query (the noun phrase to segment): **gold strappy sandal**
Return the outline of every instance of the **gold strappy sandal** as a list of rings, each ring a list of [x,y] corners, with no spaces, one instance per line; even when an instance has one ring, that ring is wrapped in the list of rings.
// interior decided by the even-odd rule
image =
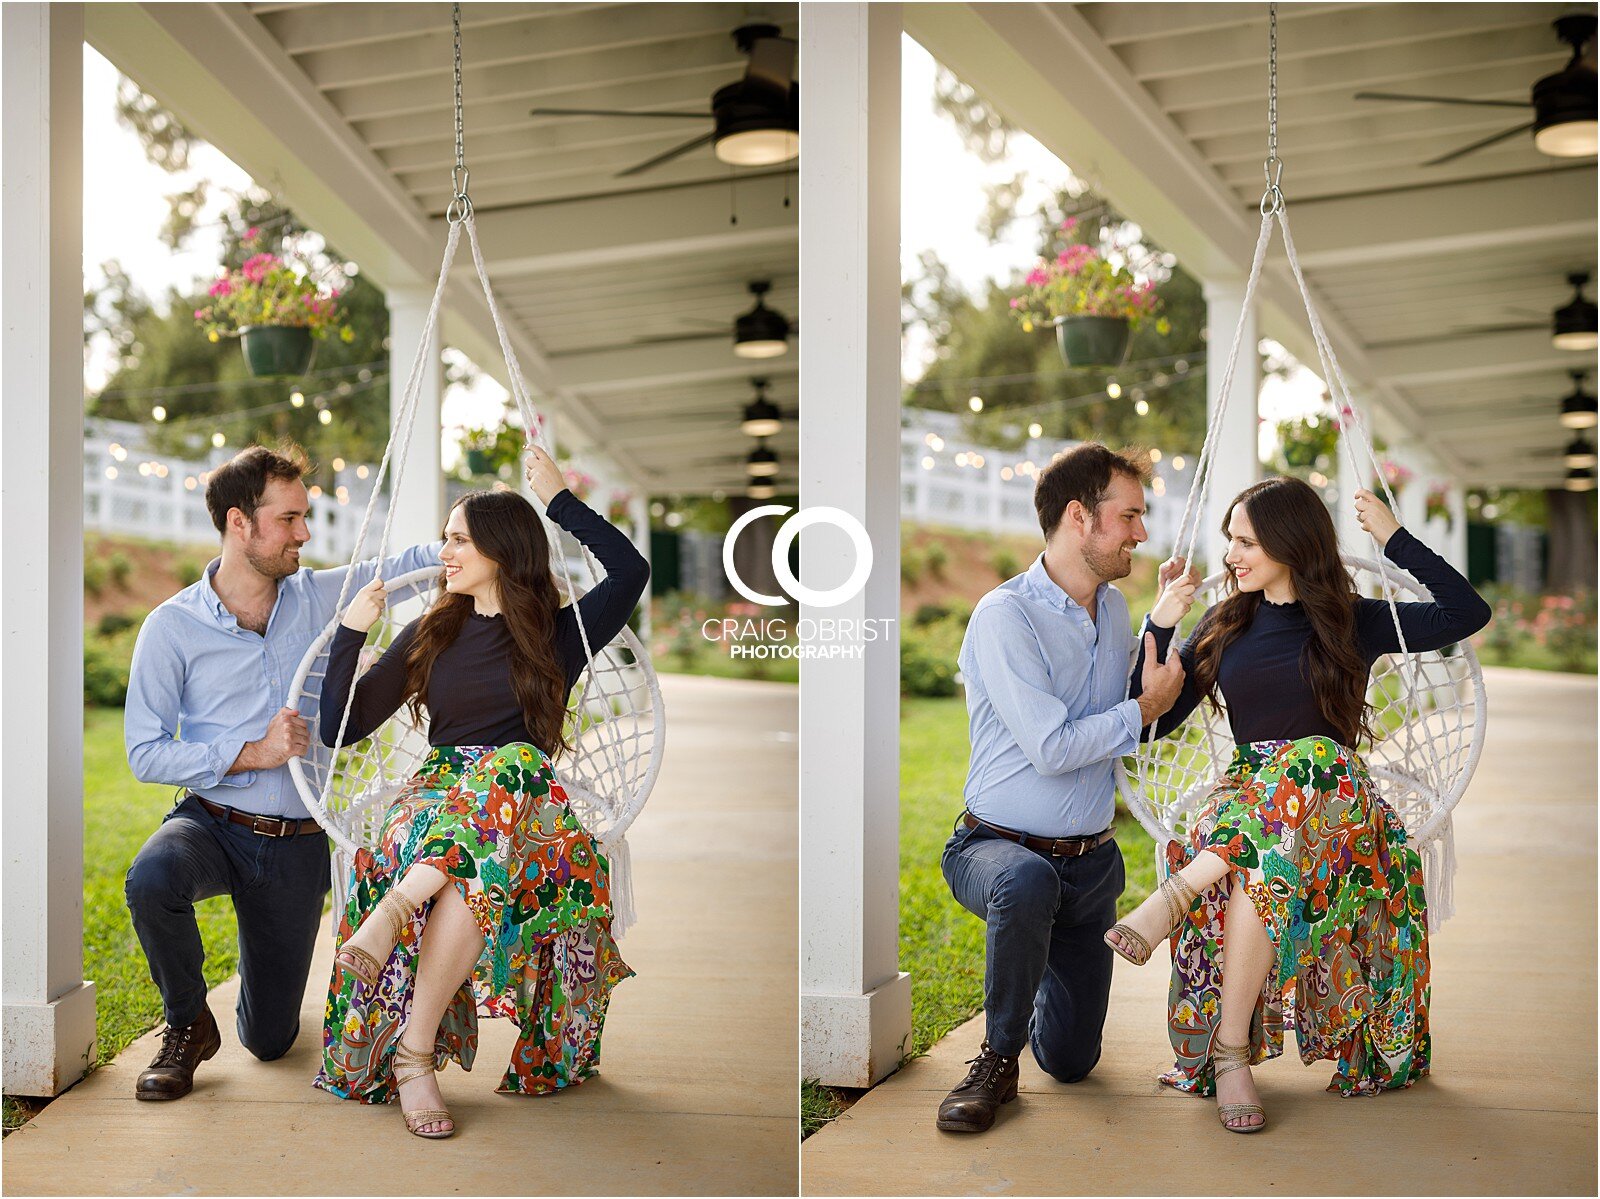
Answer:
[[[335,969],[351,975],[370,987],[375,986],[385,964],[363,950],[347,944],[337,949],[334,961]],[[368,920],[381,917],[388,923],[391,947],[399,941],[401,934],[416,910],[397,888],[391,888],[368,915]]]
[[[432,1050],[426,1052],[410,1050],[401,1041],[396,1044],[392,1068],[396,1089],[405,1082],[433,1074],[437,1068]],[[450,1113],[443,1109],[424,1109],[408,1112],[401,1110],[409,1133],[427,1139],[445,1139],[451,1137],[455,1130]],[[452,1126],[444,1131],[420,1132],[420,1126],[449,1120]]]
[[[1253,1103],[1240,1103],[1218,1104],[1218,1119],[1228,1131],[1238,1133],[1253,1133],[1266,1127],[1264,1107]],[[1251,1047],[1249,1043],[1238,1046],[1227,1045],[1214,1036],[1211,1047],[1211,1055],[1214,1079],[1237,1069],[1248,1069]],[[1261,1123],[1234,1125],[1227,1121],[1256,1114],[1262,1117]]]
[[[1175,873],[1162,883],[1157,892],[1165,901],[1168,912],[1168,929],[1163,939],[1172,935],[1181,925],[1198,897],[1198,893],[1179,875]],[[1153,951],[1152,944],[1126,924],[1117,922],[1105,935],[1104,940],[1118,955],[1137,966],[1142,966],[1148,961]],[[1111,937],[1112,932],[1123,938],[1124,944],[1118,945]]]

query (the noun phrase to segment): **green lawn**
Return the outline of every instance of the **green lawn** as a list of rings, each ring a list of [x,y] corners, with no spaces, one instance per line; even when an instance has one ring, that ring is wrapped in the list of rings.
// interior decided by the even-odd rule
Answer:
[[[969,748],[966,706],[961,698],[905,698],[901,700],[900,749],[900,967],[912,976],[912,1035],[906,1054],[917,1057],[981,1009],[984,962],[984,924],[957,904],[944,881],[938,858],[961,808]],[[1119,915],[1129,912],[1156,887],[1153,841],[1132,816],[1118,807],[1117,836],[1127,867],[1127,887],[1118,904]],[[841,1094],[808,1081],[802,1085],[802,1136],[807,1136],[843,1111]]]
[[[108,1061],[139,1036],[161,1022],[161,1003],[132,927],[124,896],[124,876],[136,853],[175,801],[174,787],[141,784],[131,775],[124,755],[121,709],[90,708],[85,713],[84,758],[85,825],[84,866],[84,976],[95,983],[98,1030],[98,1065]],[[236,922],[230,901],[224,897],[196,904],[206,957],[204,975],[208,986],[216,986],[237,970]]]

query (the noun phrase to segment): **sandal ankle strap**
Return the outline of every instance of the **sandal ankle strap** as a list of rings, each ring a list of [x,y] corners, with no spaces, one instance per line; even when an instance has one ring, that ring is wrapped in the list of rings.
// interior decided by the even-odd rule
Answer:
[[[1214,1078],[1239,1069],[1249,1067],[1252,1047],[1248,1042],[1237,1046],[1229,1045],[1214,1037],[1211,1046],[1211,1057]]]
[[[435,1073],[438,1068],[433,1050],[419,1051],[410,1049],[401,1041],[396,1043],[391,1069],[397,1086],[409,1081]]]

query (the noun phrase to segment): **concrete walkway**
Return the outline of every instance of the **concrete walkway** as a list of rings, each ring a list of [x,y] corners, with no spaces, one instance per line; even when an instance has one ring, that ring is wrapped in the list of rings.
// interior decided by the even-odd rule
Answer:
[[[1456,812],[1458,913],[1433,939],[1434,1074],[1406,1091],[1347,1101],[1324,1092],[1331,1065],[1301,1066],[1290,1036],[1286,1055],[1255,1069],[1270,1127],[1249,1137],[1226,1133],[1216,1120],[1215,1105],[1160,1088],[1153,1077],[1171,1061],[1163,1025],[1168,974],[1164,952],[1142,971],[1118,960],[1101,1064],[1089,1080],[1071,1087],[1052,1082],[1025,1055],[1020,1096],[984,1136],[939,1133],[933,1119],[940,1098],[962,1077],[982,1038],[982,1018],[969,1022],[866,1096],[840,1119],[808,1140],[801,1154],[805,1194],[1471,1194],[1592,1195],[1596,1193],[1596,686],[1591,678],[1486,669],[1490,711],[1488,742],[1473,784]]]
[[[324,942],[308,988],[299,1043],[285,1059],[259,1064],[239,1047],[232,1029],[237,980],[218,988],[210,1000],[224,1031],[224,1050],[198,1073],[196,1091],[176,1104],[141,1103],[132,1098],[133,1079],[154,1054],[158,1037],[146,1036],[3,1142],[5,1194],[527,1195],[532,1194],[794,1194],[796,1190],[797,929],[797,691],[790,686],[669,676],[662,678],[670,728],[663,769],[648,807],[631,835],[641,922],[620,944],[637,975],[615,991],[604,1038],[603,1073],[570,1092],[537,1099],[493,1093],[513,1039],[506,1020],[483,1021],[478,1069],[439,1076],[459,1130],[451,1141],[425,1142],[406,1133],[397,1107],[361,1107],[313,1090],[332,941]]]

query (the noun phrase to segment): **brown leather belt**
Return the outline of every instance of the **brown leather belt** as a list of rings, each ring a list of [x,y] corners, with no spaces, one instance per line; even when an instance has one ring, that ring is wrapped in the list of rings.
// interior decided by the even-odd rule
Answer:
[[[967,828],[985,828],[1001,837],[1018,843],[1028,848],[1057,857],[1072,857],[1081,856],[1090,852],[1113,837],[1115,829],[1107,829],[1101,833],[1082,837],[1046,838],[1032,836],[989,823],[974,816],[969,812],[964,812],[963,821]]]
[[[188,793],[202,808],[212,815],[247,827],[259,835],[278,838],[325,833],[322,826],[313,818],[294,819],[244,812],[217,804],[193,792]]]

